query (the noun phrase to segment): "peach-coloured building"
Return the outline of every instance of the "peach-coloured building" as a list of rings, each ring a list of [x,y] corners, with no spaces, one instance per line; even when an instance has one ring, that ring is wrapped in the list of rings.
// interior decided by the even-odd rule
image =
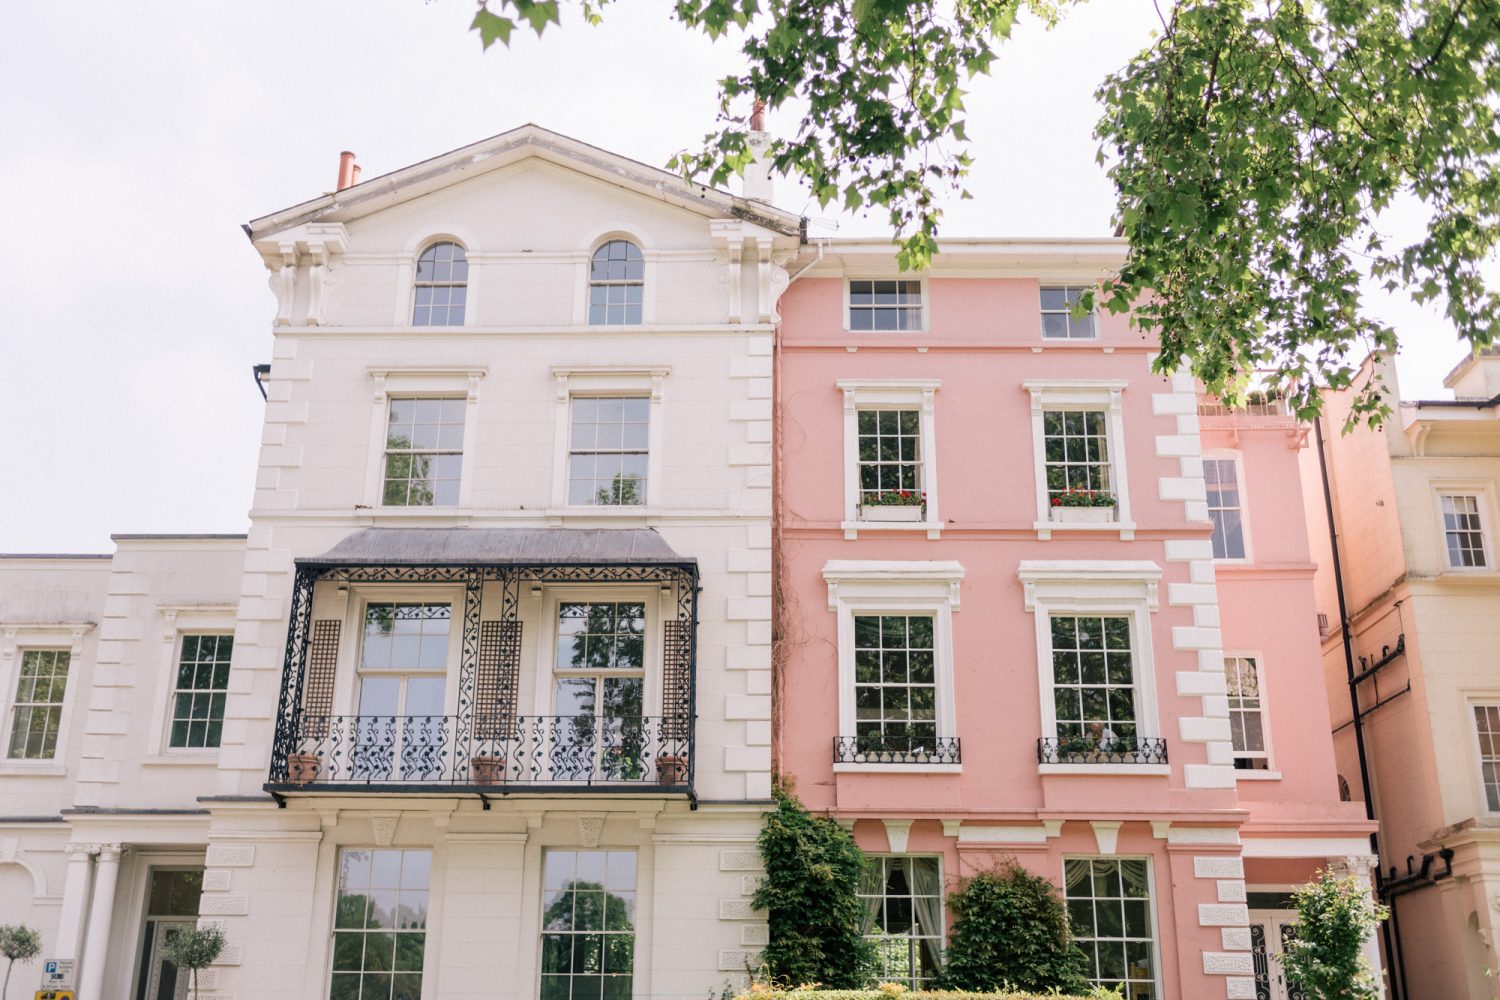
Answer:
[[[1070,299],[1122,260],[1123,243],[1106,240],[953,240],[924,275],[898,273],[888,240],[833,240],[805,249],[782,301],[777,360],[777,767],[809,807],[850,823],[861,846],[881,860],[864,889],[887,977],[922,983],[938,967],[947,923],[942,895],[964,874],[1011,856],[1060,885],[1097,981],[1121,986],[1131,999],[1287,998],[1276,955],[1290,917],[1287,893],[1323,867],[1368,875],[1372,827],[1359,804],[1340,800],[1319,663],[1319,639],[1298,469],[1306,431],[1272,405],[1230,415],[1199,395],[1191,377],[1152,374],[1152,346],[1120,316],[1071,317]]]
[[[1348,391],[1329,397],[1321,431],[1337,545],[1337,578],[1317,454],[1305,453],[1303,465],[1318,572],[1318,607],[1332,625],[1322,648],[1339,771],[1356,799],[1368,792],[1378,821],[1385,898],[1390,907],[1391,978],[1409,1000],[1495,997],[1494,971],[1500,964],[1500,716],[1500,552],[1495,543],[1500,481],[1500,358],[1493,350],[1466,357],[1445,380],[1452,397],[1404,402],[1393,364],[1369,360],[1358,381],[1380,373],[1395,413],[1381,430],[1341,431],[1351,404]],[[1350,692],[1351,672],[1358,697],[1368,788],[1364,784]]]

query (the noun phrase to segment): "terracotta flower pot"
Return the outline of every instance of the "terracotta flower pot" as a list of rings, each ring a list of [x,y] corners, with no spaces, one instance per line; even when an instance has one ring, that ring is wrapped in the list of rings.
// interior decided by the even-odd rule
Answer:
[[[687,777],[687,758],[681,755],[661,754],[656,759],[656,764],[658,783],[662,785],[676,785],[685,784]]]
[[[293,753],[287,755],[288,782],[298,785],[305,785],[316,781],[320,774],[322,763],[322,755],[315,753]]]
[[[491,755],[476,755],[471,758],[471,775],[473,783],[479,785],[497,785],[503,782],[506,768],[505,758]]]

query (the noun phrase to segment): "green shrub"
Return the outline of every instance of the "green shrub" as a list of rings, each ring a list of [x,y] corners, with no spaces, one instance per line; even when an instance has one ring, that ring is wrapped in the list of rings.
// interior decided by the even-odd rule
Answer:
[[[1368,887],[1355,878],[1340,879],[1324,871],[1318,879],[1298,889],[1292,896],[1299,914],[1295,937],[1285,945],[1283,960],[1288,980],[1299,987],[1308,1000],[1375,1000],[1382,995],[1379,982],[1362,954],[1364,943],[1377,925],[1389,912],[1371,900]]]
[[[1076,994],[1053,993],[977,992],[938,990],[926,991],[908,991],[894,984],[883,984],[885,989],[853,990],[791,989],[785,990],[770,988],[757,984],[748,991],[739,994],[737,1000],[896,1000],[1013,1000],[1121,1000],[1120,994],[1112,990],[1086,989]]]
[[[988,991],[1011,989],[1042,991],[1058,989],[1083,994],[1090,988],[1086,977],[1087,959],[1073,943],[1069,922],[1058,889],[1046,879],[1029,873],[1014,862],[968,877],[948,899],[956,918],[949,936],[945,967],[937,983],[945,990]]]
[[[864,985],[874,961],[874,946],[861,935],[865,912],[857,893],[865,858],[851,835],[829,818],[811,816],[787,788],[776,789],[776,810],[768,815],[757,842],[767,871],[752,900],[756,907],[768,911],[769,941],[761,956],[769,976],[778,983],[801,984],[815,983],[834,988],[854,989]]]

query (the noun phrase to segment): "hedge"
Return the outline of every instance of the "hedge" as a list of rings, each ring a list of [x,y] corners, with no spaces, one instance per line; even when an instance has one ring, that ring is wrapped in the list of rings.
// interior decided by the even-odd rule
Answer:
[[[890,989],[886,983],[887,989],[849,990],[798,989],[787,990],[767,989],[758,984],[750,990],[740,994],[735,1000],[891,1000],[895,997],[905,1000],[1119,1000],[1120,995],[1115,991],[1097,989],[1083,995],[1050,993],[974,992],[933,990],[916,991]]]

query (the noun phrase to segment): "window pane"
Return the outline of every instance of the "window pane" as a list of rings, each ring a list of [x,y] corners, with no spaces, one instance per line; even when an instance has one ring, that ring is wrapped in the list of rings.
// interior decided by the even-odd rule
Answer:
[[[870,869],[861,882],[860,895],[870,916],[865,935],[876,947],[877,963],[871,974],[871,984],[884,981],[900,982],[913,989],[928,987],[941,964],[944,925],[942,883],[938,858],[913,856],[870,857]]]
[[[390,849],[344,849],[340,854],[335,920],[333,972],[329,997],[420,997],[425,950],[425,924],[431,868],[431,852]]]
[[[1119,984],[1127,997],[1154,1000],[1157,996],[1154,969],[1154,937],[1150,916],[1150,897],[1147,862],[1143,860],[1102,859],[1066,859],[1065,864],[1065,896],[1072,929],[1078,944],[1090,960],[1089,978],[1097,985]]]
[[[642,397],[579,398],[572,401],[570,437],[568,502],[572,505],[639,505],[645,503],[649,440],[649,400]]]
[[[169,724],[169,746],[176,748],[213,748],[219,745],[233,642],[232,635],[183,636],[179,654],[176,692],[172,700],[172,717]]]
[[[468,268],[464,249],[453,242],[439,242],[430,246],[419,255],[415,279],[412,320],[413,325],[462,325]]]

